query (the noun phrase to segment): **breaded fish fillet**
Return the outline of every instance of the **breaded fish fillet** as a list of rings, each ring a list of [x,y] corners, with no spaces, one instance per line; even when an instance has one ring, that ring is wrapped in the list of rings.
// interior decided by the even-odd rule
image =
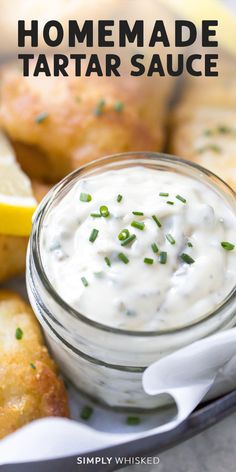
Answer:
[[[69,416],[67,397],[63,381],[58,376],[58,372],[54,362],[49,355],[36,319],[30,307],[16,294],[12,292],[1,290],[0,295],[0,438],[4,437],[27,423],[36,419],[49,416]]]
[[[176,115],[176,121],[173,125],[173,136],[171,142],[171,152],[179,156],[193,161],[207,168],[218,175],[236,190],[236,110],[231,109],[203,107],[191,108],[185,111],[185,119],[180,119],[179,123]]]
[[[20,237],[5,235],[0,234],[0,282],[4,281],[11,277],[15,276],[23,272],[25,268],[26,251],[28,242],[28,238],[24,237]],[[40,182],[34,181],[32,183],[33,192],[36,199],[39,202],[47,192],[49,190],[49,186]]]
[[[171,123],[171,138],[169,144],[169,148],[170,152],[179,156],[193,161],[207,168],[218,175],[236,190],[236,81],[235,76],[232,72],[233,65],[231,63],[227,68],[227,64],[219,78],[209,79],[200,78],[190,81],[183,95],[172,116]]]
[[[170,82],[166,80],[158,83],[158,80],[126,76],[116,78],[96,77],[36,77],[24,78],[20,70],[11,66],[5,66],[1,74],[0,97],[0,125],[9,137],[16,150],[17,157],[23,169],[32,177],[54,182],[82,164],[105,155],[122,152],[133,151],[159,151],[163,148],[165,115],[170,91]]]

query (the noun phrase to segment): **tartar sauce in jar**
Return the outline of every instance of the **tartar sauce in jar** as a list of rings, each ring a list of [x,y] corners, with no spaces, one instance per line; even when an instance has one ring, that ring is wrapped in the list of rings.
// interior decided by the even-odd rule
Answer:
[[[43,220],[40,251],[45,272],[51,284],[62,299],[84,316],[105,325],[126,330],[147,331],[173,329],[187,325],[199,320],[219,305],[235,286],[236,276],[236,217],[229,205],[213,188],[197,179],[171,171],[163,171],[137,165],[132,167],[106,171],[80,179]]]

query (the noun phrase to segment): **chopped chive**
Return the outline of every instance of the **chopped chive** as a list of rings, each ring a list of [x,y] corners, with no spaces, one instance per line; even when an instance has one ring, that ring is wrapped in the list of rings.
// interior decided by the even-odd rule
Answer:
[[[106,103],[104,99],[101,99],[97,104],[97,105],[94,111],[94,115],[97,116],[101,116],[104,110],[105,105]]]
[[[89,241],[93,243],[96,239],[98,235],[99,231],[97,229],[93,229],[90,235],[89,240]]]
[[[131,235],[121,243],[121,246],[125,246],[130,244],[136,239],[136,235],[134,234]]]
[[[160,192],[159,195],[160,196],[164,197],[168,197],[169,195],[169,193]]]
[[[35,370],[36,370],[36,367],[34,363],[30,363],[30,367]]]
[[[139,417],[135,416],[128,416],[126,420],[127,425],[132,426],[139,425],[141,421]]]
[[[170,233],[166,235],[166,239],[170,242],[170,244],[174,245],[176,242],[175,240]]]
[[[81,277],[81,280],[84,286],[87,287],[88,287],[89,284],[86,278],[85,277]]]
[[[154,253],[158,253],[158,245],[157,247],[156,243],[153,243],[151,246],[152,249]]]
[[[158,219],[155,215],[152,215],[152,218],[155,222],[160,229],[162,226],[162,225]]]
[[[117,101],[114,105],[114,110],[117,112],[122,112],[124,108],[124,103],[120,101]]]
[[[187,243],[188,247],[193,247],[193,244],[190,242]]]
[[[117,202],[120,203],[123,197],[123,196],[119,194],[117,197]]]
[[[80,195],[80,201],[85,202],[90,202],[92,200],[92,196],[89,194],[81,192]]]
[[[133,221],[131,224],[131,226],[140,230],[144,230],[145,226],[145,223],[143,222]]]
[[[235,245],[229,242],[224,241],[220,243],[222,244],[221,245],[225,250],[230,251],[234,249],[235,247]]]
[[[15,333],[15,337],[17,340],[21,340],[23,337],[23,332],[21,328],[19,327],[17,327]]]
[[[143,212],[135,211],[133,211],[132,214],[138,216],[142,216],[145,214]]]
[[[101,214],[95,213],[91,213],[90,216],[96,218],[98,218],[102,216]]]
[[[144,258],[144,263],[147,264],[152,265],[154,261],[152,258]]]
[[[209,129],[205,129],[203,133],[205,136],[211,136],[213,133],[213,131]]]
[[[166,203],[170,205],[174,205],[174,202],[172,201],[167,201]]]
[[[186,203],[186,199],[180,195],[176,195],[176,199],[180,200],[181,202]]]
[[[110,214],[107,206],[104,205],[100,207],[100,212],[101,216],[106,217],[110,216],[108,215]]]
[[[129,260],[124,253],[119,253],[118,256],[121,261],[126,264],[130,263],[129,262]]]
[[[44,122],[48,117],[48,113],[47,112],[43,112],[39,114],[38,114],[35,119],[35,122],[38,124],[40,124]]]
[[[80,417],[81,419],[85,420],[89,420],[93,413],[93,408],[87,405],[81,410]]]
[[[182,253],[180,256],[180,257],[185,263],[189,264],[193,264],[195,261],[192,257],[185,253]]]
[[[111,262],[109,258],[107,257],[104,258],[104,259],[108,267],[111,267]]]
[[[136,314],[137,314],[135,310],[133,310],[127,309],[125,313],[127,316],[136,316]]]
[[[232,129],[230,127],[226,126],[219,126],[218,128],[218,132],[222,134],[227,134],[232,132]]]
[[[130,234],[128,229],[125,229],[123,230],[119,233],[118,238],[121,242],[122,241],[126,240],[129,236]]]
[[[98,278],[102,278],[104,274],[104,272],[103,271],[99,271],[97,272],[93,272],[94,276]]]
[[[160,251],[160,255],[159,262],[162,264],[166,264],[167,260],[167,252],[162,251],[161,253]]]
[[[214,152],[220,154],[222,150],[221,149],[218,145],[214,144],[211,144],[207,145],[203,147],[196,150],[197,153],[201,154],[208,150],[212,150]]]

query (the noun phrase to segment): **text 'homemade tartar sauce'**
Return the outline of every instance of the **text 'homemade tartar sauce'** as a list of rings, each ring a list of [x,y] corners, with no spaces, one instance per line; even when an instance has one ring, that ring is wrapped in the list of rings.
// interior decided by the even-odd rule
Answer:
[[[49,280],[62,299],[86,317],[108,326],[127,330],[144,331],[171,329],[187,325],[198,320],[216,308],[233,289],[236,279],[236,252],[234,248],[236,231],[236,219],[232,209],[213,188],[195,179],[169,171],[164,172],[139,166],[112,170],[79,180],[59,203],[45,218],[42,229],[41,250],[42,263]]]

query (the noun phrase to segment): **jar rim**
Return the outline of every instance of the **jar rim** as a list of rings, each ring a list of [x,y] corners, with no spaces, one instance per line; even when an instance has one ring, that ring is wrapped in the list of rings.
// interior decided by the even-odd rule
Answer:
[[[210,181],[212,180],[216,187],[222,194],[222,190],[219,185],[223,186],[223,193],[226,189],[235,202],[236,200],[236,192],[222,179],[212,172],[197,164],[181,158],[168,154],[143,151],[145,152],[130,152],[111,155],[92,161],[80,167],[69,174],[53,187],[44,198],[35,212],[30,240],[30,250],[34,265],[43,286],[53,300],[65,310],[67,314],[90,326],[105,332],[110,332],[119,335],[123,335],[137,337],[149,337],[167,335],[188,330],[205,322],[217,315],[221,310],[229,305],[235,297],[236,293],[236,284],[227,296],[212,310],[206,313],[196,321],[177,327],[163,330],[143,331],[138,331],[112,327],[91,319],[81,313],[67,303],[53,287],[44,269],[40,251],[40,234],[45,214],[50,207],[55,198],[65,191],[72,182],[84,172],[91,171],[102,168],[104,164],[111,165],[124,163],[133,165],[142,164],[141,157],[151,162],[170,165],[177,165],[178,167],[202,174]]]

